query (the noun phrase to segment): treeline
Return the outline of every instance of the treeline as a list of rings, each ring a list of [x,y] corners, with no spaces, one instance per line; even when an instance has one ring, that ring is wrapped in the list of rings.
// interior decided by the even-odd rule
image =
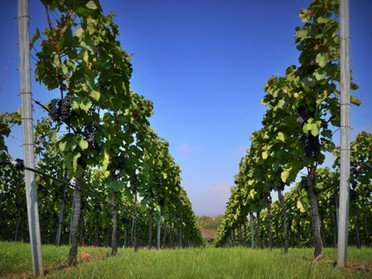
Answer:
[[[295,44],[300,53],[297,65],[292,65],[287,68],[284,76],[275,75],[265,83],[265,95],[261,103],[268,107],[262,120],[262,128],[254,132],[250,138],[251,144],[239,165],[239,172],[235,177],[235,184],[222,222],[218,230],[217,246],[245,244],[251,236],[251,246],[266,247],[280,246],[287,251],[289,246],[314,246],[314,255],[316,259],[322,256],[324,246],[334,246],[337,241],[337,230],[339,190],[339,149],[335,145],[333,137],[340,127],[340,44],[338,14],[339,9],[337,0],[313,0],[309,7],[300,11],[300,18],[303,24],[295,29]],[[363,245],[371,245],[371,194],[372,138],[370,133],[361,132],[352,145],[351,157],[349,238],[350,244]],[[319,167],[325,162],[326,154],[338,158],[331,169]],[[358,105],[362,102],[352,95],[351,104]],[[276,192],[279,200],[273,203],[271,194]],[[291,191],[284,195],[285,187],[291,187]],[[351,83],[352,91],[358,88],[356,84]],[[249,223],[246,216],[250,216]]]
[[[223,217],[223,215],[219,215],[215,217],[205,216],[198,216],[197,219],[198,225],[202,228],[204,228],[210,231],[211,232],[215,233],[217,229],[220,224]]]
[[[130,89],[130,80],[132,72],[131,58],[122,47],[118,39],[119,31],[112,13],[104,15],[99,0],[59,1],[44,1],[48,26],[42,31],[37,30],[31,41],[31,48],[36,51],[35,78],[50,91],[50,100],[44,105],[34,99],[34,105],[42,106],[48,115],[35,123],[35,152],[37,159],[36,178],[41,232],[43,243],[71,244],[68,264],[75,264],[78,245],[110,245],[114,256],[118,246],[133,246],[135,250],[140,246],[156,247],[202,245],[202,237],[189,200],[181,184],[180,169],[169,152],[169,143],[152,130],[149,124],[153,103]],[[1,240],[28,241],[22,162],[14,162],[8,153],[4,140],[10,133],[12,125],[20,125],[20,114],[16,112],[0,114],[1,135],[0,140],[1,169],[0,202]]]

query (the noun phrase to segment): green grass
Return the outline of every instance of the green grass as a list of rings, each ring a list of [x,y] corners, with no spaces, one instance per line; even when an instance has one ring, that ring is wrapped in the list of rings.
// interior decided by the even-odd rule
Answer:
[[[366,249],[358,250],[354,248],[348,248],[348,262],[350,267],[343,269],[334,268],[334,261],[337,255],[337,249],[325,249],[325,258],[318,262],[312,260],[313,249],[290,249],[288,254],[283,254],[282,250],[253,250],[245,248],[220,248],[160,250],[141,250],[136,253],[129,249],[119,249],[119,255],[115,257],[108,257],[110,248],[93,248],[89,247],[79,248],[79,262],[76,267],[66,267],[66,259],[69,248],[65,247],[43,246],[43,253],[44,269],[48,272],[45,278],[97,278],[101,279],[108,278],[170,278],[174,279],[181,278],[299,278],[372,278],[372,249]],[[30,251],[28,244],[0,242],[0,277],[11,278],[25,278],[32,275],[32,269]],[[88,259],[81,261],[81,250],[90,255]]]
[[[0,278],[6,277],[11,277],[15,278],[31,276],[33,274],[32,265],[31,249],[29,243],[11,242],[0,242]],[[42,248],[43,264],[44,270],[49,272],[50,270],[61,269],[67,265],[67,256],[69,252],[69,247],[63,246],[43,245]],[[81,257],[81,252],[84,251],[90,254],[92,259],[98,261],[108,256],[111,250],[110,248],[99,248],[85,247],[83,248],[79,248],[79,257]]]

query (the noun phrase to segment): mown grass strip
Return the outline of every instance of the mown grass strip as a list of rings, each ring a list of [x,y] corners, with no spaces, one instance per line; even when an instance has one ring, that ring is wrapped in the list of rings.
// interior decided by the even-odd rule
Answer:
[[[66,262],[68,247],[57,247],[44,245],[43,250],[44,265],[47,272],[46,278],[97,278],[101,279],[108,278],[170,278],[174,279],[181,278],[295,278],[323,278],[327,279],[338,278],[372,278],[372,249],[361,249],[349,248],[348,258],[352,268],[340,269],[334,267],[334,261],[337,251],[333,249],[325,249],[325,256],[321,261],[313,262],[313,249],[290,249],[288,254],[284,254],[280,249],[266,250],[253,250],[245,248],[220,248],[158,250],[141,250],[134,252],[130,249],[119,249],[119,255],[115,257],[109,257],[110,248],[100,248],[84,247],[79,249],[79,263],[74,267],[67,267]],[[31,259],[29,245],[25,244],[0,242],[0,276],[17,278],[32,275]]]

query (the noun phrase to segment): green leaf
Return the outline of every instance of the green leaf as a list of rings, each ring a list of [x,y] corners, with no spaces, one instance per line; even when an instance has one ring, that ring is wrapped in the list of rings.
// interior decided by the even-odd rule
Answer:
[[[78,162],[77,162],[79,157],[81,157],[81,154],[79,153],[75,153],[77,154],[73,154],[72,162],[73,170],[73,171],[78,172]]]
[[[251,189],[249,193],[250,196],[253,200],[256,192],[255,189]]]
[[[277,105],[277,108],[282,109],[285,105],[286,103],[284,99],[280,99]]]
[[[306,30],[300,29],[296,31],[295,36],[298,39],[302,41],[303,40],[307,38],[308,36],[308,31]]]
[[[283,142],[285,142],[284,134],[281,132],[279,132],[276,138],[277,139]]]
[[[81,39],[84,33],[84,29],[83,28],[79,28],[75,31],[75,35],[80,39]]]
[[[306,9],[301,8],[299,16],[301,21],[305,23],[309,21],[310,20],[309,11]]]
[[[329,22],[331,20],[329,18],[323,17],[318,17],[316,20],[318,24],[325,24]]]
[[[114,192],[118,192],[123,190],[124,186],[122,182],[118,181],[113,181],[109,183],[108,188],[109,190],[113,190]]]
[[[60,65],[60,63],[59,56],[55,53],[52,54],[53,60],[53,67],[56,68]]]
[[[81,138],[79,142],[79,145],[82,150],[83,150],[87,149],[89,145],[87,141],[85,139]]]
[[[306,123],[305,123],[303,127],[303,132],[308,134],[309,130],[314,137],[318,135],[319,134],[319,130],[321,126],[321,122],[320,120],[315,122],[315,120],[313,118],[309,118]]]
[[[89,62],[89,55],[88,50],[85,50],[83,54],[83,61],[87,63]]]
[[[318,64],[321,68],[325,67],[329,58],[329,57],[328,53],[318,53],[316,57],[316,63],[318,63]]]
[[[61,69],[63,74],[66,76],[68,75],[68,68],[65,64],[61,64]]]
[[[92,89],[91,95],[94,100],[99,101],[101,96],[101,93],[97,91],[93,90]]]
[[[283,171],[281,173],[281,179],[283,183],[287,182],[288,178],[293,179],[294,174],[291,173],[293,169],[291,164],[285,164],[283,167]]]
[[[299,200],[297,200],[296,206],[300,211],[302,213],[306,212],[304,207],[301,201]]]
[[[316,101],[317,106],[319,106],[322,102],[326,100],[328,96],[328,94],[327,90],[322,90],[324,91],[320,93],[319,92],[318,97]]]
[[[279,166],[280,166],[278,161],[275,161],[272,166],[272,167],[275,173],[276,172],[277,172],[279,168]]]
[[[60,143],[59,141],[59,148],[61,151],[61,152],[65,153],[76,149],[76,143],[75,139],[71,136],[67,135]]]
[[[59,148],[61,151],[65,151],[66,150],[66,146],[67,142],[65,141],[59,143]]]
[[[33,36],[30,42],[30,48],[32,48],[36,40],[38,40],[40,37],[40,32],[38,28],[37,28],[36,32]]]
[[[314,75],[314,76],[318,82],[319,81],[322,80],[325,76],[326,73],[324,69],[320,68],[319,68],[315,70]]]
[[[71,105],[74,110],[79,109],[79,104],[76,100],[72,100]]]
[[[289,170],[283,170],[281,173],[281,178],[282,182],[286,182],[287,178],[288,179],[290,172]]]
[[[93,14],[94,12],[94,10],[84,7],[78,7],[77,9],[76,7],[76,12],[79,16],[84,17],[88,17],[88,16]]]
[[[264,159],[264,160],[268,158],[268,151],[263,151],[262,154],[262,159]]]
[[[89,1],[86,5],[87,8],[92,10],[96,10],[98,8],[94,2],[95,1]]]
[[[307,88],[308,87],[312,87],[316,84],[314,80],[313,79],[309,77],[306,77],[301,80],[301,81],[303,85],[303,87]]]
[[[87,20],[87,26],[86,30],[88,31],[88,34],[93,34],[96,30],[96,22],[98,22],[94,19],[90,17]]]
[[[360,87],[358,85],[352,82],[350,84],[350,89],[352,90],[356,90]]]
[[[310,125],[310,130],[311,134],[315,137],[319,134],[319,129],[315,123]]]
[[[132,198],[133,196],[131,190],[131,188],[129,187],[125,187],[124,190],[124,196],[128,198]]]
[[[84,110],[86,112],[90,111],[89,110],[92,106],[92,102],[86,97],[85,96],[79,104],[80,109]]]
[[[360,99],[355,96],[352,95],[350,99],[350,102],[354,105],[359,106],[362,102]]]

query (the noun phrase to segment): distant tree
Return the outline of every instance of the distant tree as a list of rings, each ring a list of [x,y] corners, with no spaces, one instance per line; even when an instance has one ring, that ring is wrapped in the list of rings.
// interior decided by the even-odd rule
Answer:
[[[203,228],[213,231],[213,232],[216,231],[220,223],[221,223],[222,215],[220,215],[216,217],[204,216],[200,216],[196,219],[198,219],[198,225]]]

